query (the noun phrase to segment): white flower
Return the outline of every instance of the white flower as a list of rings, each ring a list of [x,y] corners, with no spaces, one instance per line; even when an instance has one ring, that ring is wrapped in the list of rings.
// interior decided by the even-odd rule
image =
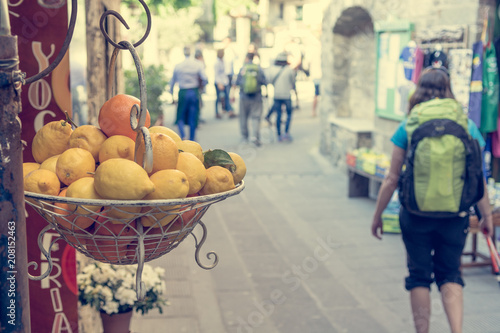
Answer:
[[[115,294],[115,298],[120,302],[120,305],[126,305],[126,304],[130,305],[134,305],[135,301],[137,300],[136,296],[136,292],[134,290],[128,289],[122,286],[123,287],[119,287]]]
[[[94,289],[94,287],[93,287],[89,285],[90,286],[86,286],[86,288],[85,288],[83,293],[87,295],[90,294],[92,294]]]
[[[89,274],[93,272],[96,268],[95,265],[89,265],[85,267],[84,267],[82,271],[85,274]]]
[[[103,287],[101,292],[101,296],[104,297],[105,301],[107,302],[112,301],[114,296],[113,295],[113,291],[108,287]]]
[[[107,278],[98,268],[97,270],[93,272],[92,276],[95,282],[99,284],[103,284],[103,283],[107,282]]]
[[[145,313],[158,306],[164,306],[166,299],[162,296],[165,292],[165,282],[163,281],[164,269],[160,267],[154,268],[148,264],[144,264],[140,280],[144,283],[145,291],[155,293],[158,300],[154,302],[150,300],[143,302],[137,302],[136,283],[137,265],[111,265],[98,262],[87,266],[82,269],[82,273],[78,274],[77,279],[80,292],[79,299],[82,304],[92,304],[98,310],[102,310],[109,314],[116,313],[125,308],[129,307]]]
[[[101,309],[107,313],[108,314],[118,313],[119,305],[117,302],[113,301],[108,301],[110,302],[105,302],[105,304],[101,306]]]

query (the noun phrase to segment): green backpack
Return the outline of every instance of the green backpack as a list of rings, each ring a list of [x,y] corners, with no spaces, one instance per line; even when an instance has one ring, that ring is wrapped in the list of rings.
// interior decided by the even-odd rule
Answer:
[[[244,65],[243,78],[243,82],[242,84],[243,92],[250,95],[255,94],[260,90],[260,86],[258,83],[258,76],[259,68],[257,64],[246,64]]]
[[[482,166],[482,154],[477,140],[472,139],[468,131],[468,118],[457,101],[448,99],[435,99],[419,104],[412,109],[407,121],[406,129],[409,143],[405,164],[405,169],[401,175],[399,192],[401,203],[409,212],[417,215],[431,217],[442,217],[467,216],[469,208],[482,198],[484,189]]]

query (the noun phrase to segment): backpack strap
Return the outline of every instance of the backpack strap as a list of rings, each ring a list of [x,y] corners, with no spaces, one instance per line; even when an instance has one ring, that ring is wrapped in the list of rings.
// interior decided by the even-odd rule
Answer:
[[[445,135],[453,135],[459,138],[466,146],[470,139],[468,132],[460,125],[454,121],[449,119],[434,119],[428,121],[424,123],[415,130],[411,136],[410,151],[414,150],[418,144],[423,138],[428,137],[437,137]]]
[[[285,67],[286,66],[281,66],[280,70],[279,71],[275,77],[273,79],[271,83],[274,86],[275,83],[278,78],[281,74]]]

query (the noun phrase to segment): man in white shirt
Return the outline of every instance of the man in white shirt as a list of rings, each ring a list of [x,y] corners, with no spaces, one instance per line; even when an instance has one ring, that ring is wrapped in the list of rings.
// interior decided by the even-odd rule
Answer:
[[[184,50],[185,60],[175,66],[172,78],[170,82],[170,92],[172,96],[175,84],[179,85],[176,123],[179,129],[179,133],[182,139],[186,139],[184,128],[185,124],[188,124],[190,128],[189,140],[195,141],[195,134],[198,123],[199,111],[200,104],[199,99],[199,91],[200,87],[206,85],[208,82],[203,63],[200,61],[191,57],[191,49],[185,46]]]

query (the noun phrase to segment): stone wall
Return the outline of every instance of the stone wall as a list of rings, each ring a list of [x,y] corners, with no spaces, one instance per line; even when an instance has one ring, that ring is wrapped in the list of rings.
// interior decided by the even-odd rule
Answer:
[[[481,34],[483,18],[488,8],[490,17],[495,16],[496,0],[410,0],[406,1],[384,0],[332,0],[323,15],[322,32],[322,65],[321,98],[319,108],[321,130],[320,151],[337,165],[338,156],[345,156],[345,151],[338,151],[340,146],[344,150],[354,149],[345,144],[352,141],[350,130],[344,131],[337,130],[332,134],[331,118],[343,118],[350,119],[352,123],[359,119],[363,121],[369,120],[373,123],[372,143],[374,148],[390,155],[392,145],[389,139],[399,122],[378,117],[375,113],[375,80],[376,52],[375,37],[373,26],[376,21],[405,20],[414,23],[414,36],[418,41],[419,31],[438,25],[466,25],[468,29],[467,47],[471,47],[473,42],[479,39]]]

